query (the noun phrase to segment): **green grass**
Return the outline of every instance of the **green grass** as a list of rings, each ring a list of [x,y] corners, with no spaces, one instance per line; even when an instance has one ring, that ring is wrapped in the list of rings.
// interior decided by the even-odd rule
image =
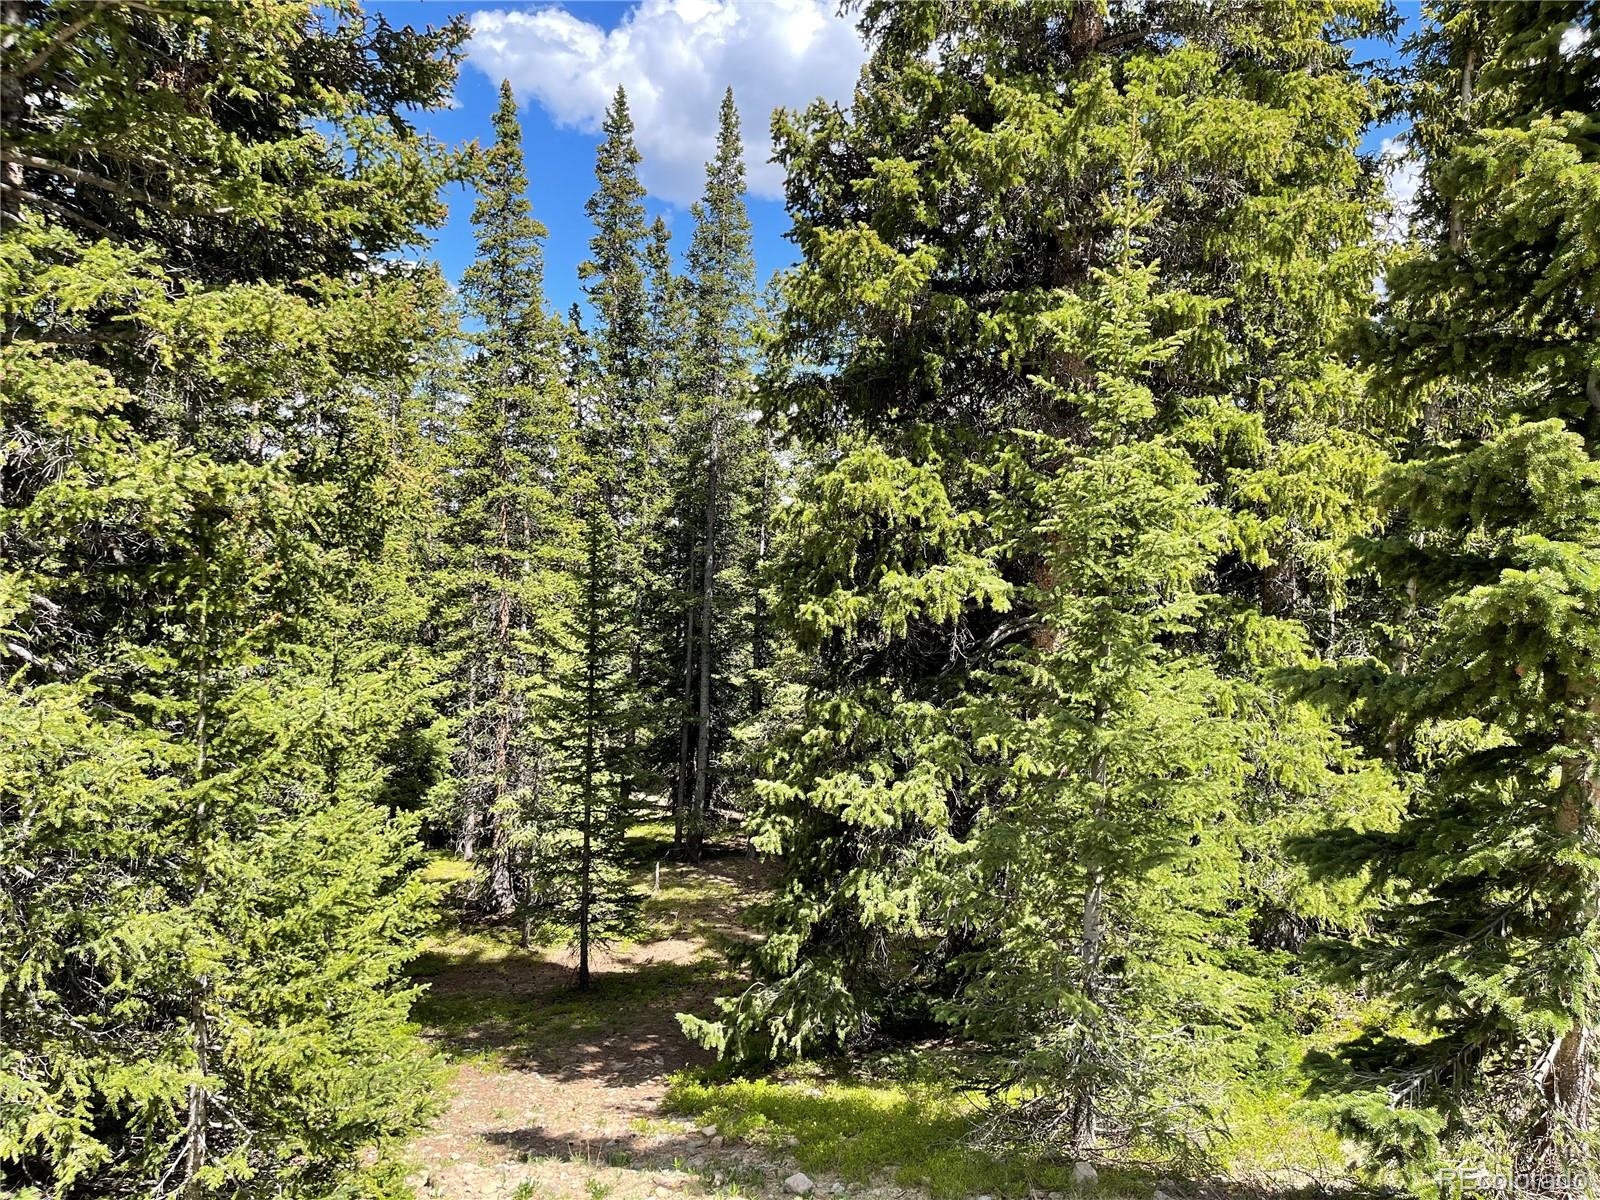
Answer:
[[[430,852],[419,873],[421,879],[427,882],[455,885],[465,882],[471,878],[473,871],[472,864],[451,854],[444,852]]]
[[[721,1083],[680,1075],[668,1093],[667,1109],[716,1126],[724,1136],[785,1151],[805,1171],[833,1174],[859,1184],[885,1175],[901,1186],[924,1186],[939,1200],[985,1194],[1018,1198],[1032,1191],[1072,1191],[1070,1164],[1017,1153],[993,1154],[970,1144],[978,1112],[960,1093],[934,1084],[848,1083],[814,1084],[768,1080],[745,1080]],[[1136,1174],[1102,1170],[1096,1196],[1148,1195],[1151,1184]]]
[[[640,1009],[671,1004],[673,998],[710,984],[719,976],[720,964],[703,960],[695,962],[651,964],[625,973],[599,975],[590,991],[580,993],[560,983],[534,995],[509,992],[501,986],[499,972],[484,972],[479,985],[464,989],[458,982],[449,991],[429,990],[418,999],[414,1018],[447,1039],[469,1040],[481,1044],[535,1042],[546,1051],[587,1038],[625,1032],[636,1024]],[[419,957],[412,966],[413,976],[420,982],[458,970],[460,962],[448,948],[434,948]],[[474,965],[511,964],[524,955],[551,970],[536,953],[501,948],[472,958]]]

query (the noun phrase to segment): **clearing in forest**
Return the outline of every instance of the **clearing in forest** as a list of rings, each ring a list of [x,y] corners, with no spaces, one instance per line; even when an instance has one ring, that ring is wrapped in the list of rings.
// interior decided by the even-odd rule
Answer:
[[[971,1100],[939,1078],[953,1056],[946,1043],[902,1045],[840,1074],[811,1063],[755,1080],[706,1070],[713,1058],[681,1034],[676,1013],[710,1014],[714,998],[739,985],[729,951],[751,936],[744,914],[761,896],[771,869],[732,843],[711,846],[698,866],[668,861],[665,826],[636,826],[629,843],[644,898],[634,938],[599,950],[591,991],[575,991],[575,952],[564,942],[522,949],[514,928],[467,923],[452,914],[413,965],[413,975],[428,987],[416,1015],[447,1062],[444,1112],[412,1145],[418,1200],[664,1200],[675,1195],[762,1198],[790,1195],[798,1172],[816,1196],[890,1200],[1020,1197],[1056,1200],[1092,1193],[1096,1200],[1148,1199],[1159,1186],[1182,1195],[1277,1196],[1342,1189],[1337,1146],[1278,1116],[1255,1120],[1245,1137],[1254,1167],[1252,1184],[1166,1180],[1105,1169],[1087,1188],[1074,1181],[1072,1162],[982,1152],[970,1140],[979,1115]],[[437,878],[465,878],[467,866],[455,860],[439,860],[431,869]]]
[[[449,1059],[446,1111],[413,1145],[418,1196],[457,1199],[654,1196],[658,1192],[759,1194],[777,1188],[794,1169],[697,1127],[693,1120],[665,1118],[661,1109],[672,1073],[711,1060],[679,1032],[675,1013],[704,1010],[731,978],[726,950],[744,935],[739,914],[760,892],[761,864],[746,852],[716,846],[698,866],[658,860],[650,826],[637,842],[645,897],[638,939],[605,947],[596,954],[594,986],[585,994],[573,989],[575,953],[565,944],[521,950],[511,929],[449,923],[413,966],[414,975],[429,987],[417,1010],[426,1032]],[[462,865],[444,861],[433,868],[440,875]],[[654,887],[656,861],[660,862],[660,888]]]

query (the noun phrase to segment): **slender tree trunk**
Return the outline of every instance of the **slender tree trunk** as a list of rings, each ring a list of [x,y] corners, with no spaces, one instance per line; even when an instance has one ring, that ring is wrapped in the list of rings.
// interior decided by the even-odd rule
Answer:
[[[1091,1004],[1099,1003],[1100,995],[1100,980],[1104,941],[1104,874],[1100,865],[1096,863],[1090,866],[1085,893],[1079,953],[1085,999]],[[1097,1099],[1093,1087],[1081,1081],[1077,1085],[1072,1118],[1074,1147],[1080,1151],[1089,1149],[1097,1140]],[[1091,769],[1091,780],[1096,790],[1094,814],[1097,820],[1104,818],[1108,802],[1109,776],[1106,758],[1103,751],[1096,756]],[[1106,703],[1097,700],[1094,723],[1097,730],[1102,730],[1107,713]],[[1091,1056],[1097,1052],[1092,1045],[1087,1049]],[[1107,645],[1106,658],[1111,655]]]
[[[770,446],[766,446],[762,464],[757,531],[757,549],[751,633],[752,676],[753,680],[751,694],[752,712],[759,713],[766,707],[765,672],[769,665],[768,629],[768,614],[761,584],[767,559],[771,500],[770,489],[771,458]]]
[[[1468,45],[1461,75],[1459,98],[1462,119],[1467,120],[1473,99],[1477,54],[1476,47]],[[1459,253],[1464,248],[1465,238],[1461,200],[1457,198],[1451,201],[1449,220],[1449,245],[1452,251]]]
[[[185,1196],[197,1200],[204,1194],[199,1175],[207,1163],[210,1097],[202,1078],[190,1085],[187,1098],[187,1120],[184,1138]],[[198,787],[207,776],[209,681],[208,644],[208,608],[202,599],[199,634],[200,657],[197,686],[196,749],[194,781]],[[202,974],[191,985],[189,999],[190,1034],[196,1069],[201,1078],[210,1073],[210,1031],[207,1005],[209,997],[209,975]],[[207,802],[202,796],[197,805],[193,823],[192,848],[195,858],[197,900],[207,892],[207,869],[205,865],[206,823],[209,815]]]
[[[705,501],[699,652],[698,721],[690,849],[692,860],[698,861],[702,853],[704,826],[709,804],[710,750],[712,728],[712,691],[711,686],[713,637],[716,519],[718,456],[718,413],[714,405],[711,414]]]
[[[696,622],[693,595],[694,558],[691,547],[686,566],[689,581],[684,616],[683,700],[679,723],[680,727],[678,762],[674,790],[674,847],[680,851],[684,849],[686,832],[686,811],[691,792],[692,758],[691,713],[694,701],[694,677]]]
[[[600,646],[599,610],[599,538],[594,522],[598,517],[590,516],[588,532],[588,604],[585,676],[585,734],[582,769],[578,989],[587,990],[591,982],[590,961],[591,920],[593,881],[593,827],[597,764],[597,723],[599,719],[598,679]]]

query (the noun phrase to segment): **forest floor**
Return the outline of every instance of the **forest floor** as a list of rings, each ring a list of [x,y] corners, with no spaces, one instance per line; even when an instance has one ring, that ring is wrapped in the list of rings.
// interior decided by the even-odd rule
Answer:
[[[944,1056],[938,1046],[914,1046],[847,1070],[805,1065],[768,1078],[738,1079],[712,1068],[712,1057],[682,1035],[677,1013],[711,1014],[714,999],[739,985],[729,951],[750,937],[745,913],[763,894],[770,872],[749,852],[731,842],[714,846],[699,866],[669,862],[670,829],[656,822],[629,833],[642,901],[635,936],[602,949],[593,959],[594,981],[588,993],[575,991],[574,953],[566,941],[522,950],[515,930],[471,924],[450,913],[411,969],[425,989],[416,1016],[446,1062],[445,1111],[410,1147],[418,1200],[671,1200],[674,1196],[766,1200],[790,1194],[786,1181],[803,1172],[815,1197],[870,1200],[993,1200],[997,1197],[1070,1200],[1075,1192],[1071,1162],[985,1153],[973,1147],[974,1105],[927,1069]],[[1154,1194],[1275,1197],[1341,1190],[1332,1178],[1299,1178],[1297,1187],[1182,1183],[1102,1168],[1094,1200],[1148,1199]],[[1261,1138],[1279,1139],[1297,1161],[1307,1150],[1304,1131],[1275,1121],[1250,1135],[1254,1156]],[[466,864],[441,858],[429,869],[437,880],[465,879]]]
[[[727,950],[745,936],[740,914],[761,892],[762,865],[748,853],[717,845],[698,866],[665,861],[667,843],[659,826],[644,826],[630,840],[640,867],[643,899],[636,937],[600,948],[592,955],[590,991],[575,990],[575,950],[564,942],[522,950],[515,931],[467,924],[451,917],[412,967],[415,978],[428,986],[416,1015],[448,1063],[447,1110],[412,1146],[417,1195],[425,1200],[540,1200],[654,1197],[659,1193],[709,1194],[740,1189],[752,1197],[777,1164],[754,1162],[748,1150],[700,1130],[696,1120],[664,1116],[663,1105],[673,1073],[712,1061],[679,1031],[677,1012],[705,1012],[731,977]],[[440,880],[465,871],[465,864],[440,859],[430,870]]]

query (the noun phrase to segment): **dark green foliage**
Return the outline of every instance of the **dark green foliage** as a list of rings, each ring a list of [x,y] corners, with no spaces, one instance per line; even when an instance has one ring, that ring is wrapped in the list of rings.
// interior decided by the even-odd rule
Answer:
[[[442,572],[446,609],[442,617],[457,680],[452,714],[458,724],[456,842],[462,856],[480,863],[479,900],[486,911],[501,916],[535,907],[548,887],[548,845],[559,804],[549,725],[551,690],[559,686],[577,601],[572,578],[578,547],[567,474],[574,454],[571,403],[561,359],[561,329],[545,309],[541,243],[547,231],[531,214],[515,101],[508,84],[502,86],[493,147],[488,151],[474,219],[479,253],[463,277],[461,291],[476,328],[459,383],[466,393],[453,433],[444,504],[450,551]]]
[[[707,165],[705,193],[693,209],[696,225],[686,261],[687,334],[683,341],[675,417],[676,523],[680,530],[682,591],[679,598],[684,728],[673,788],[681,842],[690,859],[698,859],[715,802],[733,800],[730,733],[749,710],[752,694],[743,679],[750,668],[752,604],[756,585],[751,557],[757,488],[768,460],[752,422],[754,276],[739,120],[731,88],[722,103],[716,155]]]
[[[1596,917],[1600,881],[1595,776],[1600,714],[1600,558],[1600,468],[1594,459],[1600,426],[1600,158],[1593,132],[1600,101],[1600,60],[1577,32],[1598,22],[1594,4],[1432,6],[1413,47],[1417,69],[1407,97],[1424,170],[1412,245],[1388,274],[1388,295],[1366,351],[1382,394],[1417,417],[1410,446],[1378,490],[1393,520],[1363,551],[1391,606],[1381,658],[1327,678],[1330,696],[1343,689],[1374,744],[1387,748],[1410,782],[1411,802],[1398,828],[1380,833],[1335,832],[1307,848],[1328,873],[1367,873],[1384,904],[1365,937],[1331,949],[1345,976],[1392,996],[1407,1020],[1397,1030],[1373,1030],[1328,1066],[1331,1080],[1354,1093],[1342,1110],[1351,1129],[1376,1143],[1384,1156],[1415,1170],[1427,1167],[1446,1140],[1454,1158],[1533,1171],[1574,1171],[1594,1161],[1593,1092],[1600,985]]]
[[[775,567],[776,614],[809,657],[804,702],[758,779],[757,845],[785,861],[752,985],[715,1024],[688,1023],[705,1042],[735,1053],[793,1053],[930,1015],[971,1032],[994,1052],[984,1082],[1022,1088],[1028,1136],[1100,1144],[1181,1144],[1204,1125],[1194,1115],[1231,1067],[1228,1043],[1265,1011],[1263,927],[1344,916],[1348,897],[1314,888],[1281,854],[1284,831],[1386,803],[1386,791],[1307,706],[1283,700],[1269,680],[1312,650],[1304,619],[1339,595],[1341,541],[1373,520],[1360,483],[1379,451],[1357,378],[1330,352],[1339,322],[1363,313],[1378,259],[1369,221],[1375,193],[1353,150],[1371,104],[1334,38],[1376,18],[1373,5],[1296,4],[1273,13],[1066,4],[866,6],[863,23],[875,47],[849,115],[823,104],[777,121],[802,264],[786,284],[776,357],[788,365],[767,410],[789,416],[811,466],[781,532]]]

